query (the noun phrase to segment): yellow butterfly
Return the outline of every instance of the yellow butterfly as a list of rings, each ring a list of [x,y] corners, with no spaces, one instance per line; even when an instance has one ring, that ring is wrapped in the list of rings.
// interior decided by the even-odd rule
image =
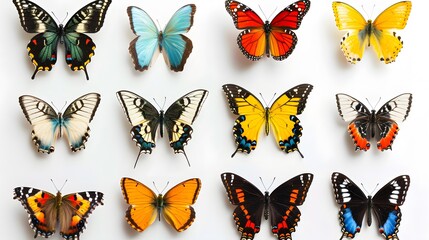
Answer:
[[[194,222],[195,216],[195,211],[191,205],[194,204],[197,199],[201,186],[201,181],[197,178],[189,179],[178,184],[170,189],[165,195],[159,194],[158,196],[148,187],[136,180],[125,177],[121,179],[121,186],[123,195],[126,202],[130,205],[127,210],[125,217],[130,226],[137,231],[142,232],[154,222],[157,216],[160,221],[161,212],[166,221],[176,230],[179,232],[186,230]]]
[[[333,2],[332,6],[335,18],[336,24],[339,30],[344,30],[348,31],[341,41],[341,48],[345,56],[350,63],[355,63],[361,60],[366,46],[373,46],[376,53],[379,59],[387,64],[393,62],[402,48],[403,44],[400,36],[396,35],[395,29],[405,29],[412,5],[410,1],[401,1],[385,9],[374,21],[370,20],[366,21],[362,15],[354,7],[342,2]]]
[[[258,137],[263,125],[265,125],[265,132],[267,136],[272,126],[275,138],[277,143],[281,150],[287,153],[297,151],[303,157],[298,147],[302,133],[302,127],[299,119],[295,116],[303,113],[308,96],[314,87],[309,84],[303,84],[296,86],[280,95],[273,103],[270,107],[264,107],[260,101],[251,93],[242,87],[232,84],[225,84],[223,88],[229,103],[230,111],[238,116],[233,127],[234,136],[237,148],[231,157],[235,155],[237,151],[249,153],[256,148]]]

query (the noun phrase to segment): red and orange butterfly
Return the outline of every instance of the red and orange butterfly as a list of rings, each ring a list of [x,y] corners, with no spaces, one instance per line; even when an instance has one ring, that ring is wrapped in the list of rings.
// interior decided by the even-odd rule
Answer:
[[[252,9],[237,1],[227,0],[225,4],[226,9],[231,16],[237,29],[244,30],[237,36],[237,44],[244,55],[249,59],[253,61],[259,60],[264,54],[268,57],[271,56],[276,60],[281,61],[287,58],[293,51],[297,43],[297,37],[292,30],[298,29],[304,16],[308,12],[310,5],[310,0],[302,0],[291,4],[278,13],[271,22],[262,20]]]

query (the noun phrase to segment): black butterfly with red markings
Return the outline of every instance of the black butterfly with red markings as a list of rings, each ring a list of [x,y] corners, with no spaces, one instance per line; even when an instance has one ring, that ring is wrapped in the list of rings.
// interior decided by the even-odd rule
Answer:
[[[374,196],[366,196],[362,191],[355,183],[342,173],[334,172],[331,178],[337,203],[341,205],[339,213],[339,217],[342,230],[342,235],[340,239],[347,238],[354,238],[355,234],[360,231],[365,213],[367,214],[367,225],[371,227],[372,221],[372,211],[377,222],[379,232],[387,240],[399,240],[397,235],[402,215],[399,206],[403,205],[410,185],[410,177],[407,175],[402,175],[393,179],[379,190]]]
[[[47,238],[53,235],[58,224],[60,231],[60,235],[65,239],[79,240],[79,237],[85,228],[86,220],[95,208],[99,205],[103,205],[103,193],[92,191],[73,193],[63,196],[61,195],[60,191],[55,195],[45,191],[29,187],[18,187],[14,189],[14,198],[19,200],[29,214],[29,225],[34,230],[35,234],[34,238],[41,236]]]
[[[269,217],[272,228],[272,233],[276,235],[279,240],[288,240],[293,239],[291,235],[300,219],[301,213],[297,207],[304,203],[307,193],[313,179],[313,174],[309,173],[301,174],[285,182],[275,189],[270,195],[267,190],[264,195],[257,187],[243,178],[233,173],[222,173],[221,178],[228,195],[231,204],[236,205],[233,215],[235,221],[239,232],[241,232],[241,236],[240,240],[252,240],[255,234],[259,232],[262,216],[262,214],[267,221]]]
[[[96,0],[88,4],[75,13],[65,25],[56,23],[50,14],[33,2],[28,0],[13,0],[19,15],[21,24],[25,31],[29,33],[37,33],[30,41],[27,46],[28,53],[35,68],[34,74],[32,76],[33,80],[38,71],[50,71],[57,60],[57,49],[58,43],[64,43],[65,47],[65,59],[72,71],[83,70],[88,81],[89,77],[86,68],[94,54],[95,45],[91,38],[83,33],[94,33],[99,31],[103,25],[106,12],[112,0]]]
[[[349,122],[348,130],[353,140],[357,150],[362,150],[367,151],[370,147],[370,138],[376,138],[377,142],[377,148],[382,151],[389,149],[391,150],[392,144],[399,130],[397,122],[403,122],[407,117],[411,108],[412,98],[412,94],[406,93],[400,95],[392,99],[383,105],[377,112],[374,110],[370,110],[360,101],[348,95],[340,93],[336,95],[337,106],[340,115],[345,121]]]

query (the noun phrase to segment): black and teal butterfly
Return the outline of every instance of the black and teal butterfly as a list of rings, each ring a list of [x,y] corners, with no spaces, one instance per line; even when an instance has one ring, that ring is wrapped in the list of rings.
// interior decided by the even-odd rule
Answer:
[[[38,33],[30,41],[27,46],[28,53],[32,62],[35,66],[35,70],[32,79],[34,79],[38,71],[50,71],[57,60],[57,49],[58,43],[64,43],[65,47],[65,58],[66,62],[73,71],[83,70],[85,73],[87,81],[89,77],[85,66],[91,61],[91,57],[94,55],[95,45],[91,38],[83,33],[93,33],[98,32],[103,25],[104,19],[111,0],[97,0],[92,2],[85,6],[75,13],[65,25],[56,23],[50,14],[49,14],[42,8],[33,2],[26,0],[13,0],[18,12],[22,26],[27,33]]]
[[[129,50],[133,60],[136,70],[143,71],[148,69],[156,59],[159,53],[162,52],[166,63],[171,70],[176,72],[183,71],[183,69],[187,59],[192,51],[193,47],[192,41],[183,34],[189,31],[193,24],[193,18],[196,11],[196,6],[193,4],[188,4],[176,11],[167,24],[164,31],[159,31],[151,17],[143,10],[137,7],[133,6],[128,7],[127,11],[129,18],[132,31],[138,36],[130,43]]]
[[[71,150],[75,152],[85,148],[85,144],[89,137],[90,130],[88,124],[90,123],[94,116],[101,99],[99,93],[90,93],[80,97],[71,103],[66,109],[64,114],[58,113],[46,102],[34,96],[24,95],[19,98],[19,102],[25,116],[32,126],[32,139],[36,146],[39,152],[48,153],[48,154],[55,151],[54,145],[57,138],[61,137],[63,133],[67,136]]]
[[[134,167],[136,166],[141,153],[151,153],[155,145],[156,130],[160,125],[160,136],[163,137],[164,125],[167,131],[171,148],[177,153],[183,153],[190,166],[189,161],[185,152],[184,147],[190,139],[193,130],[191,126],[196,118],[208,94],[208,90],[199,89],[191,92],[183,96],[174,102],[165,112],[162,110],[158,111],[150,102],[138,95],[132,92],[123,90],[117,92],[118,99],[132,127],[131,134],[133,140],[140,149]]]
[[[339,216],[342,228],[342,235],[340,240],[344,238],[354,238],[355,234],[360,231],[365,213],[367,214],[367,223],[369,227],[372,222],[372,217],[371,213],[373,212],[377,222],[380,234],[382,234],[386,240],[399,240],[397,234],[402,215],[399,207],[404,203],[410,183],[410,177],[407,175],[402,175],[393,179],[379,190],[374,196],[366,196],[358,186],[344,174],[334,172],[331,178],[337,203],[341,205]]]
[[[260,230],[262,214],[266,220],[270,219],[272,233],[276,235],[279,240],[292,240],[291,234],[294,232],[297,225],[300,220],[301,213],[298,207],[303,204],[305,200],[313,179],[313,174],[309,173],[301,174],[290,179],[282,184],[274,190],[271,194],[267,191],[263,194],[258,188],[248,181],[237,174],[231,173],[222,173],[221,178],[228,195],[231,204],[236,205],[233,215],[238,230],[241,234],[240,240],[252,240]]]

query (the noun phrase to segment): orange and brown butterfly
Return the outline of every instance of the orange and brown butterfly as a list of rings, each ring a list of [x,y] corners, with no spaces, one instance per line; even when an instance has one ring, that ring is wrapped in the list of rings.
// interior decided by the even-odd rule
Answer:
[[[86,227],[86,219],[99,204],[103,205],[103,193],[94,191],[89,191],[69,194],[64,196],[61,195],[60,191],[55,195],[45,191],[29,187],[18,187],[14,189],[14,198],[19,200],[29,214],[29,225],[34,230],[35,234],[34,238],[41,236],[47,238],[51,236],[55,231],[55,229],[59,224],[60,234],[64,239],[70,239],[79,240],[80,235]]]
[[[347,60],[353,64],[361,60],[366,46],[373,46],[378,58],[386,63],[394,62],[403,46],[402,38],[396,34],[395,30],[405,29],[412,5],[411,1],[402,1],[392,5],[379,14],[375,20],[367,20],[354,8],[348,4],[341,2],[333,2],[332,6],[335,18],[337,29],[347,31],[341,42],[341,48]]]
[[[125,177],[122,178],[120,183],[125,201],[130,205],[126,212],[125,218],[129,225],[137,231],[142,232],[153,223],[158,216],[159,222],[162,214],[164,218],[173,228],[179,232],[186,230],[195,221],[195,211],[192,206],[196,202],[201,186],[201,180],[197,178],[188,179],[171,188],[165,195],[160,194],[156,195],[150,188],[136,180]]]

